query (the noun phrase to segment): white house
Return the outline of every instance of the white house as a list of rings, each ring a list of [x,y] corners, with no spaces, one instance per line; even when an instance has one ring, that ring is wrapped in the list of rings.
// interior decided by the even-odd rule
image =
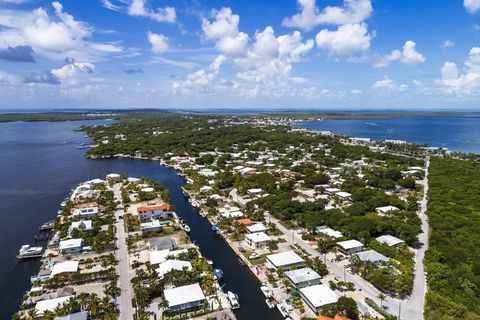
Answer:
[[[77,207],[73,209],[73,216],[85,218],[89,218],[93,217],[97,215],[99,211],[99,207],[95,205],[90,206],[83,207]]]
[[[206,300],[205,296],[202,291],[198,283],[195,284],[183,286],[171,289],[164,290],[164,296],[168,304],[168,308],[170,312],[176,312],[183,311],[195,308],[201,307]]]
[[[167,261],[168,257],[177,257],[181,254],[186,253],[188,253],[188,249],[181,249],[175,250],[165,249],[163,250],[153,251],[149,253],[149,259],[150,263],[153,267],[157,267],[162,263],[166,261]]]
[[[107,181],[112,182],[119,182],[121,179],[121,175],[119,174],[113,173],[106,175]]]
[[[253,249],[262,249],[266,247],[271,239],[266,233],[262,232],[256,232],[254,233],[249,233],[245,235],[245,240],[248,245]]]
[[[349,240],[345,241],[337,242],[337,246],[339,250],[345,254],[350,254],[358,252],[364,250],[364,245],[360,242],[356,240]]]
[[[72,239],[60,241],[59,245],[59,249],[61,253],[65,254],[78,253],[82,250],[83,239],[79,238],[75,238],[73,239]]]
[[[386,244],[390,247],[397,247],[397,248],[405,244],[405,241],[391,235],[383,235],[376,238],[376,241]]]
[[[314,313],[318,314],[321,310],[323,306],[333,304],[337,302],[338,298],[335,292],[331,290],[328,286],[321,284],[311,286],[300,289],[300,294],[301,292],[302,297],[308,306],[312,309]]]
[[[267,229],[263,223],[256,223],[252,225],[246,227],[248,233],[265,232],[267,231]]]
[[[353,254],[350,259],[352,262],[355,261],[370,262],[377,265],[388,262],[388,258],[382,254],[379,253],[374,250],[368,250],[366,251],[359,252]]]
[[[285,272],[285,275],[292,284],[297,289],[318,284],[320,284],[321,277],[317,272],[307,266],[306,268],[304,268],[288,271]]]
[[[168,216],[169,211],[169,207],[166,203],[161,205],[151,206],[142,206],[137,208],[137,213],[140,220],[141,221],[149,221],[155,219],[166,219]]]
[[[192,266],[190,262],[189,261],[175,260],[167,260],[159,264],[159,267],[155,270],[161,279],[163,279],[165,275],[174,270],[178,270],[180,271],[184,269],[191,270],[192,270]]]
[[[69,233],[70,233],[75,229],[86,231],[89,231],[93,229],[92,226],[92,220],[79,220],[81,221],[76,221],[72,222],[69,228]]]
[[[35,310],[37,310],[38,314],[41,315],[46,311],[54,311],[56,308],[58,306],[69,301],[70,299],[74,298],[74,295],[68,295],[70,296],[61,297],[52,299],[44,300],[37,302],[35,306]]]
[[[337,239],[343,237],[343,235],[341,232],[337,231],[325,226],[321,227],[318,227],[314,230],[318,233],[324,234],[325,235],[329,237],[332,237]]]
[[[294,252],[292,251],[287,251],[285,252],[269,255],[266,257],[268,262],[270,262],[276,269],[281,268],[285,270],[288,270],[296,267],[300,267],[304,265],[304,260]]]
[[[76,273],[78,272],[79,262],[77,261],[63,261],[65,262],[58,263],[53,266],[51,270],[51,274],[50,274],[52,277],[68,273]]]
[[[395,211],[401,210],[400,209],[394,206],[389,205],[389,206],[378,207],[374,210],[378,213],[382,215],[385,215]]]

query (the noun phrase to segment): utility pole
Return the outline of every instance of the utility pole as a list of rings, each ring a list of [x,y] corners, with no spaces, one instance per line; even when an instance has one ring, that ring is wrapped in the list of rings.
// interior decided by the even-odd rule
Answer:
[[[401,302],[399,302],[399,309],[398,320],[401,320]]]

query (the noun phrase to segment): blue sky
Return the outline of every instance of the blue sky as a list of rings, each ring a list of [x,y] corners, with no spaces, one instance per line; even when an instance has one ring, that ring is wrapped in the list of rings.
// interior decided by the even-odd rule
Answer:
[[[414,0],[391,1],[369,0],[196,1],[138,0],[63,0],[56,1],[30,0],[0,0],[0,108],[16,109],[29,108],[229,108],[383,108],[456,109],[480,107],[480,0],[458,0],[438,1]]]

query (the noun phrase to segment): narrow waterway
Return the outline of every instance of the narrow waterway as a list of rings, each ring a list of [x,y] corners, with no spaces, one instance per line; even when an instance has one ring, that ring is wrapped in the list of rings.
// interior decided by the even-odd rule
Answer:
[[[264,302],[265,298],[259,288],[259,283],[246,267],[240,265],[236,256],[223,239],[211,233],[209,222],[200,216],[183,195],[181,188],[185,181],[176,171],[152,161],[125,159],[91,160],[84,157],[85,149],[77,149],[80,144],[88,142],[81,133],[73,130],[84,124],[95,124],[99,122],[66,122],[48,123],[44,122],[30,123],[17,122],[0,124],[0,175],[2,179],[0,185],[0,241],[2,248],[0,255],[0,319],[8,319],[16,309],[23,293],[30,288],[30,276],[36,273],[39,267],[38,262],[16,263],[14,257],[21,245],[29,243],[34,244],[34,236],[42,223],[55,217],[59,204],[72,188],[80,182],[97,177],[102,177],[111,172],[123,173],[137,177],[148,177],[162,182],[169,190],[178,215],[184,219],[192,229],[190,236],[200,247],[203,255],[214,262],[215,267],[221,268],[225,274],[225,290],[231,290],[239,295],[242,308],[236,310],[237,319],[282,319],[277,309],[270,310]]]

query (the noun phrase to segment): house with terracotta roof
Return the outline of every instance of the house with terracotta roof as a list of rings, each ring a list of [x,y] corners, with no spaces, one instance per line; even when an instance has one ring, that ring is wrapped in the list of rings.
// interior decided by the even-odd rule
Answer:
[[[137,213],[140,220],[141,221],[150,221],[154,219],[164,219],[168,218],[168,214],[170,209],[169,205],[165,204],[161,204],[163,205],[147,206],[142,206],[137,208]]]
[[[317,320],[350,320],[349,318],[339,315],[337,315],[333,318],[327,316],[321,315],[317,317]]]

